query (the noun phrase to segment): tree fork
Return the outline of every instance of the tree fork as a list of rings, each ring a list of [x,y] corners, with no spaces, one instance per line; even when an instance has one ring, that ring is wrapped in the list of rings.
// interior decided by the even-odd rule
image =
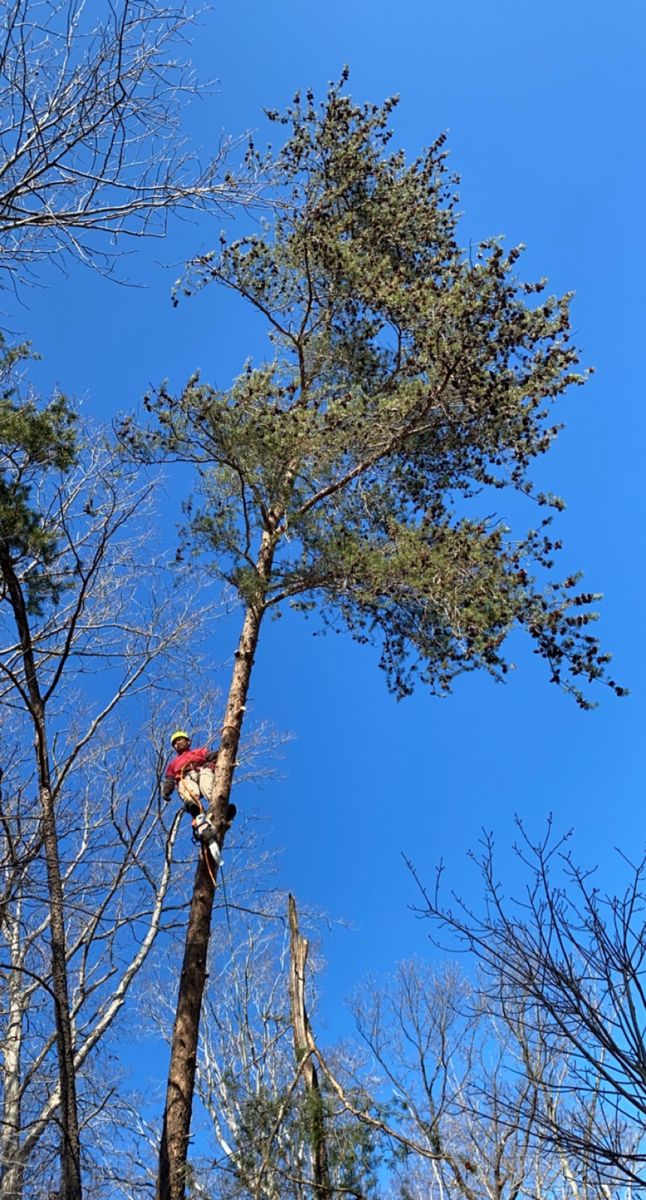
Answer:
[[[186,1166],[189,1142],[202,1000],[207,976],[207,963],[215,885],[200,855],[196,872],[189,916],[173,1034],[159,1159],[156,1200],[184,1200],[186,1192]],[[246,702],[265,605],[263,597],[247,607],[234,662],[217,763],[215,764],[210,813],[218,832],[218,843],[222,849],[226,833],[226,815],[231,792]],[[276,541],[275,534],[264,531],[256,567],[259,580],[264,585],[270,576]],[[217,866],[211,865],[217,880]]]

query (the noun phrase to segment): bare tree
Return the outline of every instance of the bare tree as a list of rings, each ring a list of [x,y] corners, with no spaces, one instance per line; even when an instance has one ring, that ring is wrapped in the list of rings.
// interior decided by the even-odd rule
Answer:
[[[531,1137],[532,1130],[516,1119],[520,1110],[528,1112],[535,1101],[536,1082],[527,1068],[528,1048],[504,1020],[497,1020],[481,1006],[479,994],[456,969],[412,961],[399,964],[393,976],[383,987],[364,987],[354,1004],[357,1028],[374,1066],[375,1075],[369,1112],[385,1121],[392,1142],[404,1151],[393,1158],[401,1195],[432,1194],[457,1200],[514,1200],[518,1197],[544,1197],[554,1195],[562,1174],[558,1156],[545,1153]],[[554,1064],[554,1077],[562,1066],[561,1060]]]
[[[197,853],[175,806],[160,802],[158,784],[168,753],[168,733],[177,720],[178,692],[197,723],[213,719],[214,694],[189,647],[201,628],[197,608],[194,621],[176,634],[191,634],[148,667],[146,689],[134,709],[139,720],[142,700],[153,712],[137,727],[131,703],[125,719],[117,711],[101,723],[77,759],[57,797],[57,832],[61,849],[67,961],[85,1191],[90,1195],[141,1195],[154,1182],[148,1133],[133,1079],[117,1064],[135,1029],[143,1031],[143,982],[156,963],[167,979],[166,958],[184,926],[187,889]],[[0,901],[0,1059],[4,1067],[0,1114],[0,1199],[17,1200],[42,1196],[47,1183],[56,1191],[59,1089],[51,1012],[51,975],[47,943],[49,920],[46,881],[41,860],[38,813],[34,812],[28,729],[23,737],[14,716],[0,727],[4,743],[24,749],[7,763],[0,813],[0,846],[7,885]],[[73,678],[67,697],[75,706],[62,702],[54,768],[58,772],[94,714],[84,710]],[[151,612],[151,623],[173,623],[173,610]],[[247,879],[258,859],[235,873]],[[157,940],[162,933],[165,951],[158,962]]]
[[[119,744],[114,730],[110,738],[97,738],[67,779],[66,800],[57,807],[57,833],[64,850],[62,885],[65,915],[66,958],[75,1077],[86,1164],[92,1159],[96,1118],[106,1130],[106,1115],[114,1108],[110,1087],[104,1092],[95,1079],[97,1049],[105,1042],[160,931],[169,923],[172,854],[179,821],[161,822],[153,780],[146,795],[128,795],[143,754],[146,731]],[[46,883],[40,858],[29,851],[40,844],[38,819],[29,807],[30,778],[20,787],[20,772],[11,766],[2,803],[3,851],[19,867],[3,897],[1,934],[3,959],[0,989],[5,1011],[0,1026],[0,1051],[3,1061],[0,1197],[7,1200],[38,1194],[49,1178],[54,1189],[58,1151],[57,1119],[61,1093],[55,1058],[56,1036],[51,1017],[52,975],[46,944],[51,923]]]
[[[54,1003],[58,1078],[40,1115],[30,1115],[30,1132],[17,1150],[16,1139],[23,1128],[13,1091],[5,1092],[5,1116],[7,1189],[20,1177],[31,1148],[56,1113],[61,1133],[61,1199],[70,1200],[81,1196],[81,1159],[77,1071],[99,1034],[78,1027],[77,1004],[97,991],[93,967],[90,982],[85,977],[105,931],[96,924],[71,919],[67,907],[73,882],[68,874],[77,856],[84,863],[84,886],[88,886],[87,856],[95,852],[102,831],[83,797],[98,787],[106,804],[105,776],[100,769],[79,788],[79,771],[88,770],[88,757],[100,731],[123,700],[154,681],[154,668],[164,658],[164,671],[172,670],[174,647],[181,661],[183,647],[202,619],[197,591],[168,586],[166,567],[141,556],[150,539],[150,485],[142,487],[93,433],[92,444],[83,446],[74,415],[62,397],[40,407],[31,397],[21,401],[7,391],[0,402],[2,448],[0,467],[0,700],[12,715],[11,728],[23,762],[25,745],[33,744],[32,772],[11,785],[9,774],[4,781],[20,799],[33,789],[38,795],[38,823],[25,823],[24,799],[14,802],[3,823],[9,872],[4,925],[9,947],[9,969],[27,977],[27,993],[38,986]],[[24,980],[9,999],[8,1077],[15,1083]],[[141,861],[145,823],[131,817],[127,835],[117,844],[121,862]],[[37,944],[20,936],[28,913],[37,933],[39,956],[45,935],[52,949],[47,965],[28,966],[25,957]],[[32,873],[39,870],[41,854],[46,862],[48,906],[46,917],[30,903]],[[81,841],[59,824],[65,803],[71,803],[76,816],[69,818]],[[83,963],[70,991],[70,959],[83,945]],[[78,912],[96,914],[96,905],[86,899]],[[111,900],[120,906],[120,883]],[[149,932],[154,936],[160,919],[157,915]],[[169,868],[162,854],[162,874]]]
[[[102,15],[80,0],[10,0],[4,5],[0,34],[0,265],[7,279],[33,280],[38,263],[69,253],[83,261],[106,268],[113,262],[115,237],[163,233],[168,213],[237,201],[250,202],[258,193],[257,165],[250,156],[237,179],[222,170],[231,142],[223,138],[203,163],[189,147],[180,127],[186,101],[204,91],[186,58],[186,44],[195,18],[188,4],[153,0],[119,0],[103,7]]]
[[[354,1004],[357,1027],[369,1057],[353,1069],[323,1053],[311,1036],[310,1047],[326,1080],[348,1114],[372,1129],[390,1149],[389,1162],[394,1193],[402,1200],[611,1200],[633,1196],[630,1188],[613,1187],[582,1167],[565,1139],[541,1137],[541,1104],[548,1103],[561,1126],[580,1127],[590,1118],[591,1103],[583,1113],[568,1091],[569,1065],[567,1056],[524,1022],[514,1022],[504,1008],[495,1010],[487,998],[453,968],[434,968],[418,962],[402,963],[385,987],[368,986]]]
[[[484,897],[481,907],[469,906],[456,895],[451,903],[442,901],[439,884],[432,893],[424,889],[424,912],[440,931],[454,935],[460,948],[469,950],[482,966],[489,1005],[520,1029],[527,1044],[540,1042],[546,1051],[528,1064],[536,1092],[531,1107],[521,1106],[517,1121],[531,1125],[547,1144],[559,1148],[578,1164],[577,1175],[593,1177],[603,1184],[643,1187],[646,1183],[646,1151],[643,1134],[646,1111],[645,962],[646,944],[644,916],[646,860],[623,861],[629,878],[622,893],[605,894],[597,883],[595,872],[580,869],[563,839],[553,838],[551,824],[544,839],[533,843],[519,824],[521,839],[516,851],[528,875],[523,894],[519,901],[507,897],[496,873],[492,837],[486,836],[475,862],[482,875]],[[555,1088],[550,1069],[556,1055],[567,1055],[568,1069]],[[570,1105],[555,1104],[555,1096],[572,1099]]]

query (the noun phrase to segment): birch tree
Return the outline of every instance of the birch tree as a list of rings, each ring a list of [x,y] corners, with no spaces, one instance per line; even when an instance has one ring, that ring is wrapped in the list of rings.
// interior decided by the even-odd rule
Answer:
[[[334,86],[320,109],[311,94],[271,118],[288,137],[275,159],[280,206],[269,225],[193,262],[178,296],[215,282],[242,296],[267,325],[272,350],[258,366],[248,362],[229,390],[220,391],[194,376],[178,396],[163,387],[145,400],[152,424],[143,430],[126,420],[121,436],[141,460],[196,464],[199,485],[189,508],[189,543],[206,558],[214,577],[236,588],[245,614],[234,660],[211,809],[221,842],[249,685],[263,620],[285,609],[316,612],[324,625],[344,629],[360,643],[376,644],[389,687],[402,698],[416,683],[443,694],[461,673],[482,669],[501,681],[510,670],[504,642],[519,628],[548,667],[548,677],[585,708],[591,704],[587,684],[606,679],[607,657],[590,631],[595,595],[579,589],[577,574],[560,579],[552,569],[559,544],[549,524],[561,501],[532,487],[530,464],[548,450],[557,432],[549,407],[569,386],[583,383],[570,333],[569,297],[544,296],[545,281],[524,283],[516,276],[520,247],[506,251],[495,238],[465,253],[458,240],[455,181],[447,170],[443,137],[413,164],[389,148],[392,102],[361,107]],[[201,869],[197,875],[181,975],[160,1157],[159,1200],[182,1200],[214,884]],[[495,515],[500,493],[517,492],[539,511],[536,527],[514,533]]]

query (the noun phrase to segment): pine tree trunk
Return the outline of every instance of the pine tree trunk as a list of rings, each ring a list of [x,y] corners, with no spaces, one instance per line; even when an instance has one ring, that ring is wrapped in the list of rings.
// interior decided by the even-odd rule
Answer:
[[[186,1172],[202,1000],[207,974],[208,952],[215,887],[200,854],[193,889],[173,1034],[157,1179],[157,1200],[184,1200],[186,1192]],[[221,848],[224,842],[226,814],[229,803],[247,697],[264,609],[264,600],[260,597],[257,602],[248,604],[235,658],[217,762],[215,766],[210,814],[218,831],[218,842]],[[272,535],[264,533],[256,569],[261,582],[269,578],[275,547]],[[212,864],[215,878],[218,869]]]
[[[305,970],[309,946],[308,940],[300,934],[295,899],[290,894],[289,900],[290,956],[290,993],[294,1047],[297,1067],[305,1055],[310,1055],[311,1039],[305,1001]],[[315,1063],[311,1055],[303,1068],[303,1076],[308,1102],[308,1132],[312,1160],[313,1194],[316,1200],[332,1200],[333,1192],[330,1181],[325,1124],[324,1104]]]
[[[26,699],[33,724],[42,833],[47,873],[50,917],[52,988],[55,999],[54,1005],[61,1101],[60,1112],[61,1138],[61,1177],[60,1200],[82,1200],[80,1145],[72,1031],[68,991],[63,889],[60,867],[58,839],[51,783],[44,704],[41,692],[33,646],[28,612],[20,582],[16,576],[10,554],[0,546],[0,566],[11,604],[19,637],[25,677]]]

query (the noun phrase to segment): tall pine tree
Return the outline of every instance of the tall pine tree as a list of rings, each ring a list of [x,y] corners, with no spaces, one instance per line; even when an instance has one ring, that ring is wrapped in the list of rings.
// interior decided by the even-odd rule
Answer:
[[[578,590],[578,576],[554,580],[550,508],[562,508],[559,498],[535,492],[528,472],[533,459],[547,452],[559,428],[550,422],[550,404],[570,386],[584,381],[570,337],[569,297],[543,297],[544,282],[522,283],[515,273],[520,247],[506,252],[498,240],[484,242],[468,255],[458,242],[455,180],[447,170],[443,137],[412,164],[390,146],[389,118],[396,101],[358,107],[343,91],[343,80],[317,109],[311,92],[271,119],[289,133],[273,163],[277,204],[271,225],[195,260],[179,290],[187,295],[213,281],[242,296],[266,320],[272,343],[272,357],[256,366],[249,362],[228,391],[219,391],[194,376],[178,397],[163,388],[145,400],[152,419],[145,430],[126,420],[122,435],[141,459],[196,464],[200,488],[188,507],[191,542],[217,578],[236,588],[244,609],[243,628],[235,656],[211,809],[222,839],[249,682],[263,618],[282,607],[317,611],[323,621],[377,647],[388,684],[401,698],[418,682],[441,694],[460,673],[482,668],[499,679],[509,670],[504,643],[513,629],[524,629],[548,665],[551,679],[589,708],[588,682],[606,679],[607,657],[590,631],[592,595]],[[193,894],[173,1042],[159,1174],[160,1200],[183,1198],[201,997],[204,985],[214,884],[200,865]],[[521,535],[486,517],[496,490],[523,492],[549,515]]]

